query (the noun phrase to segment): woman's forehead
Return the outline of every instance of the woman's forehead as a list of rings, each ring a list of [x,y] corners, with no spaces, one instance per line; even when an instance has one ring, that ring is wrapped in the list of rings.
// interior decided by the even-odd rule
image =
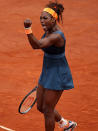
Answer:
[[[51,17],[51,14],[47,13],[49,12],[42,11],[41,14],[41,16],[44,16]]]

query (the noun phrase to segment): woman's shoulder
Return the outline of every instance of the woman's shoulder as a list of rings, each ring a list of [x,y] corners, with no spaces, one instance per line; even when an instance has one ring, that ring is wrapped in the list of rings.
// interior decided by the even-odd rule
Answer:
[[[64,33],[62,30],[58,30],[52,33],[59,34],[64,38],[62,39],[66,40]]]

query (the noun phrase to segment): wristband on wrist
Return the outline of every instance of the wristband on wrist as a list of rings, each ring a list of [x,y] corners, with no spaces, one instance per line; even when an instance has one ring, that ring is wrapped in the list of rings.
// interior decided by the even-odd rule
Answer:
[[[25,28],[25,33],[27,34],[31,34],[32,32],[32,31],[31,27],[27,27],[29,28]]]

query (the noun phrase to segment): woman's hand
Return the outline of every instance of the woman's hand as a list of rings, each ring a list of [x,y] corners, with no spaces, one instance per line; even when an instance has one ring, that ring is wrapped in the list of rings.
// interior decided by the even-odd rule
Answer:
[[[29,19],[26,19],[24,22],[24,27],[27,28],[31,27],[32,23],[33,22]]]

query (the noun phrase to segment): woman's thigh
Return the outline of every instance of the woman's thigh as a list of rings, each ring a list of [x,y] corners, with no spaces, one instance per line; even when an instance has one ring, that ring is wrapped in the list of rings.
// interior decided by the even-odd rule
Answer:
[[[41,113],[42,111],[43,103],[44,95],[44,91],[45,91],[43,87],[40,85],[38,85],[37,92],[36,97],[37,95],[37,108]]]
[[[50,90],[46,89],[45,89],[44,93],[43,106],[43,110],[44,112],[48,112],[51,111],[49,112],[54,111],[54,109],[59,100],[61,96],[63,91]]]

